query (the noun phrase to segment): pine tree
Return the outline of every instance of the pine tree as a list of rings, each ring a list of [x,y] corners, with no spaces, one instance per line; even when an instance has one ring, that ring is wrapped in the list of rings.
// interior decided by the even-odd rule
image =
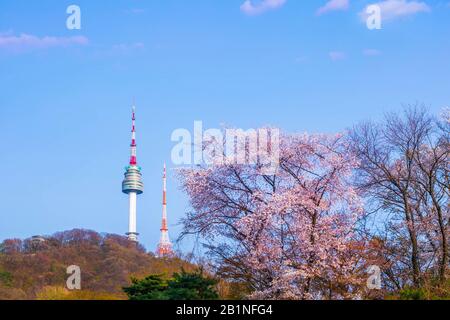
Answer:
[[[180,273],[174,273],[174,279],[168,282],[168,295],[170,300],[211,300],[218,299],[218,294],[215,287],[219,281],[215,279],[203,276],[203,270],[200,269],[195,272],[189,273],[184,270]]]
[[[167,289],[167,283],[163,278],[162,280],[162,275],[153,274],[141,280],[133,278],[132,281],[132,285],[129,287],[123,288],[124,291],[128,296],[130,300],[168,300],[166,289]]]
[[[130,300],[211,300],[219,298],[216,288],[218,281],[215,279],[205,276],[202,269],[200,269],[192,273],[182,270],[181,273],[174,273],[172,279],[168,280],[164,280],[161,275],[152,274],[141,280],[132,279],[132,285],[123,289],[128,296]]]

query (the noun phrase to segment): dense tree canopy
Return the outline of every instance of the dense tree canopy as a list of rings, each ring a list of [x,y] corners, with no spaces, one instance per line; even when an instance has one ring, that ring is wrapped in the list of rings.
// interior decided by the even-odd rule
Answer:
[[[163,279],[160,275],[151,275],[141,280],[132,279],[132,286],[124,288],[124,291],[131,300],[209,300],[218,299],[218,294],[216,290],[217,280],[203,275],[203,270],[199,270],[189,273],[182,269],[181,273],[174,273],[172,278],[168,280]]]

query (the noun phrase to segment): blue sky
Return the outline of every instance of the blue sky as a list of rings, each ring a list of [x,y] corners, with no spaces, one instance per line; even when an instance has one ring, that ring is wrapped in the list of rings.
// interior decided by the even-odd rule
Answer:
[[[342,130],[361,120],[380,118],[386,111],[401,110],[402,104],[424,102],[435,112],[450,104],[450,1],[427,1],[390,0],[380,3],[386,17],[381,30],[368,30],[361,16],[365,6],[377,1],[312,1],[274,0],[256,1],[234,0],[98,1],[2,0],[0,4],[0,174],[0,239],[45,234],[77,227],[122,234],[127,230],[127,197],[121,193],[121,181],[129,153],[131,100],[135,97],[137,108],[138,160],[143,169],[146,188],[138,203],[138,229],[142,243],[150,250],[154,250],[159,237],[161,210],[161,172],[164,161],[169,165],[168,211],[172,238],[176,237],[181,228],[176,224],[188,208],[188,201],[178,188],[170,161],[172,131],[178,128],[193,130],[193,120],[202,120],[206,128],[217,128],[224,124],[246,129],[266,125],[278,126],[289,132],[334,132]],[[74,3],[81,8],[81,30],[68,30],[66,8]]]

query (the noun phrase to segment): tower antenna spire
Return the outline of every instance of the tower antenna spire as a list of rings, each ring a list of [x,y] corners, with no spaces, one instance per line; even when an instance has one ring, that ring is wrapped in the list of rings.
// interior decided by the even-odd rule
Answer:
[[[163,207],[162,214],[161,232],[160,241],[157,248],[156,253],[157,257],[165,257],[173,255],[172,245],[170,241],[168,230],[167,218],[167,214],[166,181],[166,164],[164,164],[163,177],[163,196],[162,203]]]
[[[132,112],[132,133],[130,149],[130,166],[135,166],[137,165],[137,161],[136,148],[137,148],[136,141],[136,137],[135,122],[136,118],[135,115],[136,109],[133,101]]]

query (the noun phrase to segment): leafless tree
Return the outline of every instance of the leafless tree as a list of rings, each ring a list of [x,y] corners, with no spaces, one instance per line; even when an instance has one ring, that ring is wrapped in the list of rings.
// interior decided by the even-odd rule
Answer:
[[[378,225],[382,223],[386,227],[377,236],[382,238],[384,243],[384,254],[388,262],[385,267],[385,277],[393,288],[399,289],[407,285],[421,286],[427,275],[437,276],[440,282],[444,284],[449,268],[449,249],[448,245],[449,217],[449,138],[448,121],[440,122],[430,115],[424,107],[411,106],[406,108],[402,115],[390,113],[385,116],[384,122],[380,123],[366,122],[354,127],[350,135],[354,149],[360,160],[357,185],[378,213],[375,217]]]

